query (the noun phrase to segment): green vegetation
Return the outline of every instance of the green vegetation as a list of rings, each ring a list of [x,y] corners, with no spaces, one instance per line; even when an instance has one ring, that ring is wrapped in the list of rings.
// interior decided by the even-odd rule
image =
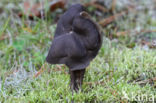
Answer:
[[[44,66],[44,71],[37,77],[33,77],[45,63],[45,59],[53,37],[56,26],[50,23],[51,20],[41,20],[31,21],[26,18],[18,19],[11,15],[9,18],[3,17],[0,18],[2,25],[0,25],[0,103],[62,103],[66,103],[70,102],[74,100],[77,103],[96,103],[105,102],[109,103],[113,102],[118,103],[125,103],[131,101],[137,101],[141,100],[145,101],[151,101],[156,99],[156,81],[151,82],[146,80],[156,77],[156,49],[147,49],[138,44],[133,41],[134,37],[119,37],[117,43],[115,40],[111,40],[104,36],[103,43],[102,47],[98,55],[91,63],[86,72],[83,87],[83,91],[79,91],[78,93],[72,93],[69,86],[69,82],[68,68],[62,65],[60,70],[57,65],[50,65]],[[130,45],[135,44],[135,48],[128,48],[129,42]],[[152,22],[152,25],[156,26],[154,22]],[[109,34],[106,31],[105,34]]]

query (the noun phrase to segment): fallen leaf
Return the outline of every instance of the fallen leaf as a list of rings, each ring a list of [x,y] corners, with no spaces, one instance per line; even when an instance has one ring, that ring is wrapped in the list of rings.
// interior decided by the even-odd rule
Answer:
[[[45,4],[44,6],[45,2],[42,2],[32,3],[29,1],[25,1],[23,4],[23,13],[20,13],[18,14],[20,18],[21,17],[25,15],[29,17],[29,19],[33,20],[35,18],[33,17],[44,18],[45,16]],[[64,8],[66,1],[67,0],[54,0],[50,2],[49,1],[48,9],[51,13],[52,12],[58,8]]]
[[[41,18],[42,13],[41,15],[41,13],[43,9],[43,5],[45,5],[43,3],[39,3],[33,4],[28,1],[25,1],[23,4],[23,11],[24,9],[23,14],[21,13],[19,13],[19,16],[22,17],[24,15],[26,15],[30,18],[28,19],[33,19],[33,15],[34,16]]]
[[[66,1],[67,0],[57,0],[59,1],[54,1],[50,2],[50,6],[49,7],[51,12],[52,12],[58,8],[62,8],[63,9],[65,5]]]

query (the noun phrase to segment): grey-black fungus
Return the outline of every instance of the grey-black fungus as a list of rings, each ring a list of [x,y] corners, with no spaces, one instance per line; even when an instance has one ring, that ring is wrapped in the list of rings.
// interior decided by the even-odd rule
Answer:
[[[86,67],[90,64],[91,60],[93,60],[96,56],[97,55],[102,43],[102,40],[101,33],[98,26],[97,25],[91,18],[87,12],[86,12],[84,7],[80,4],[74,4],[76,5],[72,5],[61,17],[58,22],[57,27],[55,33],[54,39],[50,48],[46,61],[51,64],[65,64],[69,69],[69,70],[71,81],[70,85],[72,90],[79,90],[81,87],[83,80],[85,72]]]

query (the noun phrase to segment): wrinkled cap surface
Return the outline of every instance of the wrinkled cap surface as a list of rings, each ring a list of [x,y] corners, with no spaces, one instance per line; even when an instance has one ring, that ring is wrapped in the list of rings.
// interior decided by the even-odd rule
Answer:
[[[83,6],[79,4],[78,4],[71,6],[62,16],[58,22],[57,27],[55,33],[54,39],[50,48],[46,61],[51,64],[65,64],[72,70],[76,70],[85,69],[89,64],[92,59],[97,55],[99,50],[101,46],[102,41],[101,39],[101,35],[98,28],[96,23],[91,20],[87,13],[85,15],[85,10]]]

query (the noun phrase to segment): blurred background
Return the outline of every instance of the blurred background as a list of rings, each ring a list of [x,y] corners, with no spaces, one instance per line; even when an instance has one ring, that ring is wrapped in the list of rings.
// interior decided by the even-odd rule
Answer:
[[[135,44],[138,43],[141,45],[146,45],[147,48],[155,48],[155,39],[156,37],[154,35],[156,31],[156,1],[154,0],[100,0],[73,0],[75,1],[69,0],[48,0],[44,1],[40,0],[15,0],[13,1],[1,0],[0,7],[0,17],[1,21],[0,24],[1,28],[5,28],[2,26],[6,23],[5,19],[8,18],[8,22],[10,26],[16,28],[17,32],[20,30],[17,30],[19,26],[26,26],[36,25],[34,24],[39,22],[38,21],[42,19],[46,21],[50,24],[56,24],[61,14],[71,5],[75,3],[79,3],[83,4],[86,8],[87,10],[93,18],[104,30],[104,32],[105,36],[106,36],[112,40],[126,44],[129,47],[135,47]],[[123,40],[118,39],[120,36]],[[25,23],[24,25],[22,19],[23,19]],[[24,29],[28,29],[27,27]]]
[[[156,76],[156,59],[155,55],[156,51],[156,0],[1,0],[0,3],[0,103],[6,102],[11,102],[13,99],[17,102],[23,100],[27,102],[37,102],[37,100],[43,103],[44,99],[40,101],[38,92],[43,91],[50,82],[48,78],[60,78],[56,82],[62,78],[62,83],[68,79],[66,67],[62,66],[48,66],[45,74],[42,75],[42,77],[38,76],[45,70],[42,70],[46,55],[47,55],[48,49],[53,39],[55,29],[59,18],[72,4],[79,3],[83,4],[93,19],[95,21],[99,24],[103,32],[104,42],[103,46],[100,52],[101,57],[97,57],[94,64],[90,65],[92,69],[96,64],[95,68],[110,68],[100,73],[104,73],[116,70],[115,67],[121,68],[121,72],[119,68],[119,70],[114,78],[116,78],[116,81],[120,80],[123,75],[128,75],[125,83],[140,81],[153,78]],[[58,96],[63,95],[67,95],[61,93],[65,93],[70,89],[67,87],[61,87],[65,90],[53,87],[51,89],[51,94],[57,91],[58,95],[52,99],[58,100],[69,100],[62,96],[62,99]],[[96,93],[92,90],[91,94],[85,94],[87,99],[91,99],[91,101],[108,100],[107,96],[113,92],[108,93],[106,97],[105,92],[103,98],[94,98]],[[94,68],[92,73],[88,71],[88,79],[84,79],[87,83],[89,81],[98,81],[100,77],[95,79],[93,79],[91,75],[96,75]],[[120,91],[117,98],[113,97],[113,101],[121,102],[121,97],[122,91]],[[61,77],[57,76],[52,76],[54,71],[57,73],[61,73],[65,74]],[[126,54],[134,59],[128,60],[124,63]],[[127,70],[122,69],[121,64],[117,64],[118,61],[123,62],[123,68],[128,68],[131,70],[125,69]],[[149,87],[148,88],[151,94],[155,89],[155,87]],[[84,94],[80,94],[79,98],[77,100],[82,103],[81,96]],[[112,59],[119,54],[121,56],[117,59]],[[142,63],[136,66],[138,64],[133,65],[133,61],[137,63]],[[153,81],[152,83],[148,81],[148,84],[152,84],[155,86]],[[96,91],[100,90],[98,87],[94,90]],[[96,66],[99,63],[101,63],[100,67]],[[48,99],[45,103],[46,103],[52,100]],[[138,54],[141,57],[141,59],[138,59]],[[54,68],[52,73],[50,68]],[[43,81],[48,81],[44,85]],[[35,92],[29,92],[33,89]],[[58,84],[58,88],[62,84]],[[90,89],[86,89],[87,93]],[[22,97],[19,99],[15,98],[17,97]],[[137,67],[142,68],[137,70]],[[40,82],[43,87],[40,87]],[[144,88],[143,91],[146,90],[147,88]],[[112,83],[111,79],[109,83]],[[72,96],[67,93],[68,96]],[[35,90],[38,89],[37,93]],[[91,84],[96,84],[95,82]],[[9,97],[11,99],[6,99]],[[150,69],[147,67],[151,67]]]

